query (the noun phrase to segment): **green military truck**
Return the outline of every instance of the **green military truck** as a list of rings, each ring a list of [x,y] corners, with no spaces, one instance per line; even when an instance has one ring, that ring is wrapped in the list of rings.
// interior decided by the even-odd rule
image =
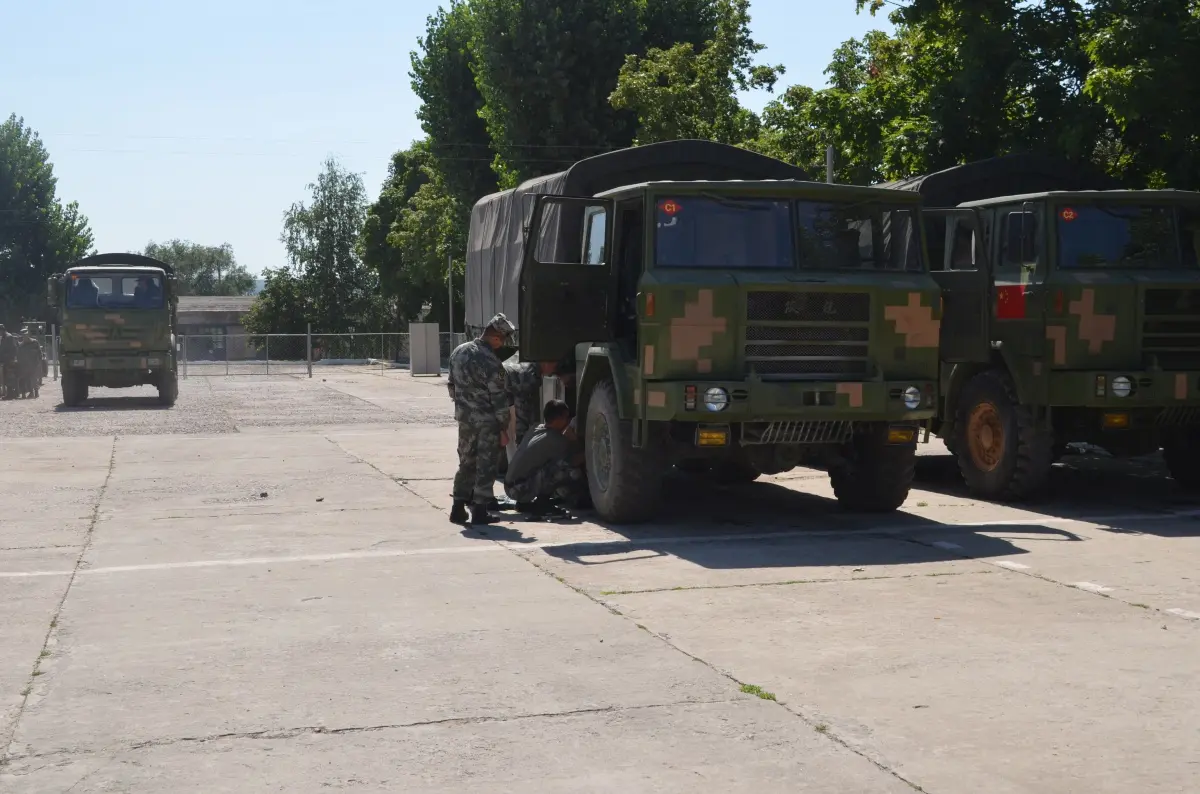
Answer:
[[[521,360],[557,361],[574,374],[565,393],[582,430],[590,496],[603,519],[636,522],[655,515],[663,475],[669,468],[706,469],[725,481],[748,481],[808,463],[829,468],[835,496],[846,508],[890,512],[905,502],[913,478],[917,428],[935,414],[941,306],[920,239],[919,197],[911,193],[811,182],[800,168],[738,148],[702,141],[672,141],[598,155],[479,201],[473,208],[467,257],[466,316],[469,331],[476,332],[499,310],[515,321]]]
[[[48,279],[48,299],[56,314],[60,330],[58,352],[64,405],[77,406],[86,401],[90,387],[121,388],[143,385],[156,386],[161,405],[174,406],[178,392],[177,362],[174,339],[177,299],[172,266],[149,257],[113,252],[86,257],[65,272]]]
[[[1015,155],[978,162],[887,186],[916,192],[924,196],[926,236],[945,305],[941,402],[934,428],[956,457],[970,491],[985,498],[1020,499],[1043,493],[1052,464],[1072,442],[1099,446],[1116,456],[1140,456],[1162,449],[1172,476],[1186,490],[1200,485],[1200,193],[1171,190],[1120,190],[1109,178],[1085,168],[1034,155]]]

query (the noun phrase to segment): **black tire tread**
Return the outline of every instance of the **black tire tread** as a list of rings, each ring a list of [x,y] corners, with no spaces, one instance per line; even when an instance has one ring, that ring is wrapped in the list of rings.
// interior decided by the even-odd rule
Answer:
[[[608,496],[592,492],[592,503],[603,519],[616,523],[629,524],[644,522],[657,514],[661,498],[663,467],[663,452],[654,442],[638,450],[632,444],[633,427],[632,420],[618,420],[616,389],[612,381],[607,379],[596,384],[591,396],[588,412],[603,410],[612,433],[614,463],[610,478]]]
[[[852,443],[855,447],[853,459],[830,469],[831,484],[838,502],[843,508],[857,512],[876,513],[893,512],[901,507],[909,496],[916,472],[916,450],[914,445],[886,445],[885,429],[856,436]]]
[[[1037,498],[1045,493],[1054,459],[1055,441],[1052,434],[1039,432],[1031,409],[1018,401],[1015,385],[1007,373],[997,370],[988,370],[975,376],[963,389],[963,398],[959,404],[956,425],[959,469],[971,492],[984,498],[1005,501],[1023,501]],[[970,409],[975,401],[971,398],[980,390],[994,392],[1006,400],[1016,422],[1016,456],[1011,475],[998,489],[992,490],[982,487],[970,460],[969,446],[965,437]]]
[[[1163,458],[1171,476],[1182,490],[1191,492],[1200,491],[1200,431],[1193,431],[1180,439],[1173,439],[1168,441],[1163,448]]]

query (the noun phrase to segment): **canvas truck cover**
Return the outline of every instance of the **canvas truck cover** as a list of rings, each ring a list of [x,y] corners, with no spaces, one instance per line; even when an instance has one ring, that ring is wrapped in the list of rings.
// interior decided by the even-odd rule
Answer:
[[[701,140],[676,140],[612,151],[579,161],[564,171],[528,180],[516,188],[483,197],[473,206],[468,237],[465,289],[465,320],[468,327],[479,330],[498,312],[503,312],[515,325],[518,320],[520,275],[524,251],[524,227],[532,210],[533,196],[541,194],[589,197],[617,187],[651,181],[730,180],[809,180],[807,173],[799,167],[737,147]],[[570,261],[580,243],[579,216],[558,217],[557,208],[548,208],[541,241],[542,257],[564,257],[557,261]]]
[[[1063,159],[1036,154],[1021,153],[972,162],[941,171],[878,185],[878,187],[920,192],[927,207],[952,207],[967,202],[999,197],[1062,190],[1066,191],[1115,189],[1121,187],[1116,181],[1090,165],[1073,163]]]

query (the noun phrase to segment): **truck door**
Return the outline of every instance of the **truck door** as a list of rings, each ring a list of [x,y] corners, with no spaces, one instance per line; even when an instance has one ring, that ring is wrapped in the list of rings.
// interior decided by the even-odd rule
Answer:
[[[970,209],[923,209],[922,213],[930,255],[932,275],[942,289],[943,315],[940,333],[941,360],[948,362],[985,362],[989,360],[991,347],[990,316],[992,284],[984,240],[983,227],[978,211]]]
[[[536,197],[525,239],[519,310],[519,354],[522,361],[562,360],[572,356],[577,343],[608,341],[612,335],[614,307],[614,286],[611,255],[614,208],[610,200],[544,195]]]

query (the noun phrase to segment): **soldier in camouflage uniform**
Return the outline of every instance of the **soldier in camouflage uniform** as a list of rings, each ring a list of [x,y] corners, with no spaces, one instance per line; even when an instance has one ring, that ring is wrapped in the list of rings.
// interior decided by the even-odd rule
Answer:
[[[555,362],[520,362],[518,355],[514,355],[504,363],[507,390],[516,415],[516,432],[512,442],[519,445],[529,428],[534,425],[541,412],[540,397],[543,377],[557,373],[557,366]]]
[[[17,382],[17,343],[15,338],[7,332],[4,326],[0,324],[0,376],[0,389],[3,393],[3,399],[12,399],[16,398]]]
[[[22,329],[18,342],[16,365],[17,369],[17,388],[19,397],[33,398],[38,396],[42,379],[42,351],[40,343],[26,329]]]
[[[568,500],[581,495],[584,487],[584,475],[581,467],[582,455],[578,453],[572,454],[571,446],[575,435],[571,427],[570,410],[564,401],[550,400],[543,410],[543,422],[526,435],[511,462],[505,478],[505,489],[508,496],[517,502],[519,510],[542,515],[559,510],[552,500]]]
[[[513,326],[503,314],[497,314],[488,324],[482,336],[458,346],[451,354],[449,364],[449,391],[455,406],[455,417],[458,424],[458,448],[459,466],[454,480],[451,522],[467,523],[467,505],[470,504],[470,523],[488,523],[495,518],[488,513],[488,505],[494,498],[493,491],[501,449],[508,443],[506,428],[509,416],[509,399],[505,387],[504,369],[495,351],[510,342]]]

